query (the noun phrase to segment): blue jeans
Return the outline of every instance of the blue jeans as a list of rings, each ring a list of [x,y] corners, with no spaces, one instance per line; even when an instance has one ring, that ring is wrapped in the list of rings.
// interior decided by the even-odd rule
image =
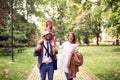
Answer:
[[[40,67],[40,71],[41,77],[42,80],[46,80],[46,75],[48,72],[48,80],[53,80],[54,69],[53,68],[53,63],[49,63],[49,64],[42,63]]]
[[[66,78],[68,80],[73,80],[73,78],[69,78],[69,74],[65,72]]]

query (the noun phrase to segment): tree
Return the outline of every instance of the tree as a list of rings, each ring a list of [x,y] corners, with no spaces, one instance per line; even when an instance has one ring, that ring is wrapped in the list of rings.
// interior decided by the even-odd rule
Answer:
[[[6,22],[8,18],[7,17],[7,16],[10,12],[10,8],[7,2],[7,0],[0,0],[0,7],[1,5],[0,10],[0,25],[5,26],[7,23]]]
[[[86,43],[88,46],[90,41],[89,40],[91,37],[91,30],[92,32],[91,28],[92,30],[91,25],[91,2],[86,2],[82,4],[81,3],[77,4],[79,3],[76,3],[73,5],[74,11],[72,15],[74,16],[71,22],[72,24],[72,26],[70,26],[70,29],[75,32],[79,43],[81,43],[81,40],[83,40],[85,44]]]
[[[103,13],[108,13],[109,11],[110,15],[108,16],[108,14],[107,14],[107,16],[105,17],[105,21],[104,24],[105,26],[110,28],[110,27],[113,27],[113,29],[110,29],[114,31],[110,31],[113,32],[113,34],[115,33],[115,35],[112,36],[116,36],[116,41],[119,40],[119,36],[120,36],[120,17],[119,16],[120,15],[120,1],[119,0],[106,0],[105,2],[104,0],[101,0],[101,3],[104,6],[104,12]],[[113,29],[114,29],[114,30]]]
[[[14,13],[13,17],[14,21],[13,31],[14,35],[13,33],[14,46],[17,47],[30,46],[34,44],[36,42],[32,41],[34,40],[34,34],[36,34],[36,32],[39,33],[36,26],[32,23],[29,23],[27,19],[29,18],[25,18],[25,14],[24,10],[25,10],[23,2],[23,0],[19,0],[17,1],[15,0],[14,3],[14,11],[13,15]],[[2,6],[0,10],[0,12],[3,14],[0,14],[0,19],[4,21],[5,22],[1,23],[0,30],[1,31],[0,38],[1,38],[0,43],[1,41],[0,46],[3,47],[9,47],[11,42],[10,40],[11,36],[10,31],[11,33],[10,22],[10,17],[9,17],[10,15],[9,10],[10,12],[10,7],[9,9],[10,4],[6,4],[9,3],[9,0],[5,0],[5,1],[2,0],[2,5],[0,2],[1,7]],[[30,3],[34,2],[32,1],[34,0],[29,0],[28,3],[29,8],[31,5],[31,7],[34,5]],[[32,14],[34,11],[35,7],[34,6],[31,12],[29,9],[29,14]],[[5,24],[7,25],[2,25]]]

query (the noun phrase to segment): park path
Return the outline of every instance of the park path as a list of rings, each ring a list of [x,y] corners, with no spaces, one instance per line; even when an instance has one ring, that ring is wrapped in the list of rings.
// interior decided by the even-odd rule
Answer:
[[[80,68],[79,66],[79,71],[76,76],[77,77],[73,79],[76,80],[99,80],[97,77],[92,74],[93,73],[88,72],[88,70],[86,70],[82,65]],[[35,68],[33,68],[28,76],[27,80],[41,80],[40,77],[39,70],[36,64],[34,67]],[[58,70],[55,70],[54,75],[54,80],[66,80],[64,73]],[[48,79],[47,78],[47,80],[48,80]]]

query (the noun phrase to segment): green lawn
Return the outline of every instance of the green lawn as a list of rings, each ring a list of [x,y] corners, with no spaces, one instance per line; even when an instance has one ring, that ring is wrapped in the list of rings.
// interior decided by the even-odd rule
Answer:
[[[84,65],[82,65],[88,69],[88,70],[99,78],[101,79],[99,80],[120,80],[120,46],[80,46],[79,48],[79,52],[80,50],[83,54],[84,58]]]
[[[33,54],[34,48],[27,48],[21,53],[16,53],[15,51],[15,55],[14,59],[15,57],[14,61],[15,60],[12,64],[11,60],[12,62],[11,57],[12,56],[0,56],[0,80],[26,80],[26,78],[28,74],[32,67],[36,64],[37,60],[36,59],[38,58],[34,57],[33,58]],[[4,74],[4,71],[7,71],[8,73],[8,78],[7,75]]]
[[[84,62],[83,66],[88,69],[88,70],[99,78],[101,79],[99,80],[120,80],[120,46],[80,46],[79,49],[80,52],[83,53],[84,58]],[[37,58],[32,56],[34,55],[33,54],[34,48],[26,48],[23,53],[16,53],[15,51],[15,62],[13,63],[11,63],[11,57],[9,56],[0,56],[0,80],[26,80],[27,76],[32,68],[37,62]],[[5,75],[4,74],[4,70],[8,70],[8,77]]]

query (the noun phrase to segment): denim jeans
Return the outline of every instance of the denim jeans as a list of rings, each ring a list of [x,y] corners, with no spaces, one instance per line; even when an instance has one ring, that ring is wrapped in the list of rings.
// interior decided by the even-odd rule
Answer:
[[[42,64],[41,65],[40,70],[41,78],[42,80],[46,80],[46,75],[48,72],[48,80],[53,80],[54,69],[53,68],[53,63],[46,64],[44,63]]]
[[[73,80],[73,78],[69,78],[69,74],[65,72],[66,78],[68,80]]]

